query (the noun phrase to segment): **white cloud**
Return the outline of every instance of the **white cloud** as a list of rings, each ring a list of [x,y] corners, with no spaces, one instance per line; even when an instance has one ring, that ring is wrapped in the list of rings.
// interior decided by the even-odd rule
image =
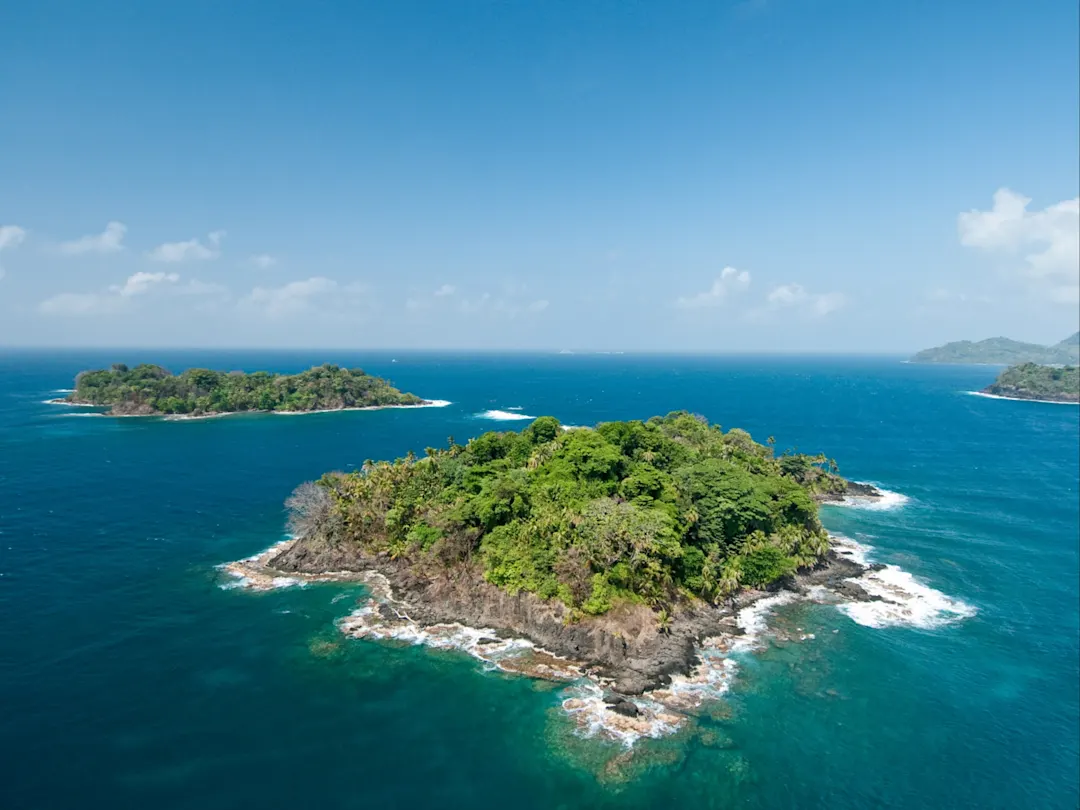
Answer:
[[[203,297],[228,295],[224,287],[195,280],[182,284],[177,273],[158,272],[154,273],[141,271],[130,275],[122,284],[110,285],[105,291],[86,293],[61,293],[41,302],[38,306],[39,312],[55,315],[97,315],[114,313],[133,306],[133,299],[159,292],[171,294],[193,295]]]
[[[207,235],[207,245],[195,238],[185,241],[162,244],[150,251],[148,255],[152,260],[170,263],[201,260],[210,260],[218,258],[221,254],[220,244],[227,233],[223,230],[216,230]]]
[[[124,249],[123,240],[128,228],[121,221],[109,221],[101,234],[87,235],[71,241],[61,243],[58,247],[59,252],[65,255],[79,255],[89,253],[98,253],[103,254],[119,252]]]
[[[274,317],[297,313],[308,309],[315,301],[335,292],[356,293],[362,291],[362,287],[350,285],[341,288],[334,280],[323,277],[313,277],[306,280],[291,282],[280,287],[257,287],[246,297],[245,302],[263,311],[266,315]]]
[[[550,301],[542,299],[540,300],[536,300],[527,305],[528,311],[538,313],[547,309]]]
[[[109,290],[122,297],[129,297],[145,293],[155,286],[162,284],[176,284],[181,277],[176,273],[168,273],[162,272],[152,273],[139,271],[130,276],[123,285],[112,285]]]
[[[1025,262],[1023,273],[1036,287],[1054,301],[1073,304],[1080,302],[1080,197],[1062,201],[1039,211],[1028,212],[1031,199],[1002,187],[994,195],[993,209],[986,211],[973,210],[959,214],[958,228],[961,244],[991,252],[1013,255],[1020,254]]]
[[[250,263],[261,269],[267,269],[277,264],[277,260],[275,257],[268,254],[258,254],[250,257]]]
[[[0,226],[0,254],[6,249],[11,249],[16,247],[25,240],[26,232],[22,227],[12,225]],[[0,265],[0,280],[4,275],[4,270],[2,265]]]
[[[457,289],[452,285],[448,284],[444,284],[434,292],[434,297],[446,297],[454,295]]]
[[[765,306],[749,311],[748,316],[751,320],[761,319],[771,313],[781,310],[796,311],[810,317],[822,318],[846,306],[847,302],[846,296],[839,292],[811,293],[798,282],[775,286],[766,297]]]
[[[680,297],[675,301],[677,307],[689,309],[705,308],[721,306],[731,292],[744,290],[750,285],[750,274],[746,271],[739,271],[732,267],[725,267],[720,274],[714,281],[708,290],[689,297]]]

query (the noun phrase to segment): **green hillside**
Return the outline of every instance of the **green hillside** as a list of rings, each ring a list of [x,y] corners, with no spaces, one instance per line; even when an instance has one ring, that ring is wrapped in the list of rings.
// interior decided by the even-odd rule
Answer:
[[[920,351],[910,359],[913,363],[926,363],[988,364],[1015,365],[1025,363],[1035,363],[1043,365],[1066,365],[1080,363],[1080,331],[1056,344],[1050,346],[1016,341],[1002,336],[975,342],[969,341],[959,341]]]

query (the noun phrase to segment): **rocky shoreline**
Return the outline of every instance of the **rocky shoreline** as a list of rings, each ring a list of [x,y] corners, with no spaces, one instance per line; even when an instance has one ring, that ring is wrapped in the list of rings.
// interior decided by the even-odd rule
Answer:
[[[497,640],[525,639],[537,648],[602,683],[618,696],[635,696],[668,686],[675,676],[689,676],[700,662],[700,650],[707,639],[742,635],[736,615],[761,600],[785,592],[804,597],[814,588],[823,588],[848,601],[878,600],[853,580],[881,566],[863,565],[832,549],[818,565],[788,578],[771,590],[744,590],[720,606],[687,600],[675,606],[664,622],[646,605],[623,605],[604,615],[571,620],[567,606],[523,591],[512,595],[482,580],[478,567],[463,566],[434,574],[416,571],[410,562],[383,554],[369,555],[356,548],[338,548],[289,539],[255,557],[225,566],[225,570],[250,587],[263,589],[314,581],[362,581],[372,587],[374,598],[356,629],[360,635],[391,637],[395,624],[419,628],[483,628]]]
[[[761,647],[766,634],[784,643],[814,640],[814,634],[799,627],[770,627],[766,618],[776,606],[799,601],[833,605],[859,625],[876,628],[897,625],[930,629],[974,615],[977,609],[919,582],[897,566],[869,562],[871,548],[843,536],[831,536],[829,550],[818,564],[781,580],[768,590],[745,590],[718,606],[687,598],[660,613],[640,604],[624,603],[599,616],[574,616],[562,602],[543,600],[531,593],[510,594],[485,581],[477,562],[426,568],[423,562],[367,553],[357,546],[311,537],[285,540],[252,557],[219,567],[232,578],[220,587],[268,590],[317,582],[360,582],[370,591],[336,625],[348,637],[459,651],[481,661],[486,669],[561,683],[560,705],[584,736],[595,736],[630,747],[641,738],[657,738],[680,731],[727,693],[739,668],[739,656]],[[820,502],[872,509],[892,509],[906,502],[904,495],[856,483],[842,493],[818,496]]]

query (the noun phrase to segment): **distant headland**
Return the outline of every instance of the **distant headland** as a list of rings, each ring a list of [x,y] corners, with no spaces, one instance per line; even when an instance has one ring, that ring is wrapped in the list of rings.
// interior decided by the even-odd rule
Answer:
[[[117,416],[162,415],[195,417],[247,412],[308,413],[320,411],[398,407],[419,407],[444,403],[425,400],[411,393],[403,393],[382,378],[370,375],[359,369],[348,369],[328,364],[290,375],[262,371],[247,373],[239,371],[225,372],[194,368],[175,375],[158,365],[142,364],[130,368],[122,363],[108,369],[85,371],[76,376],[74,390],[56,402],[74,405],[109,407],[108,414]]]
[[[1080,403],[1080,368],[1073,366],[1045,366],[1032,363],[1024,363],[1009,368],[1000,374],[993,384],[977,393],[984,395],[1003,398],[1065,403]]]
[[[991,338],[977,342],[959,341],[920,351],[911,358],[910,363],[935,363],[1013,365],[1027,363],[1034,363],[1046,365],[1075,365],[1080,363],[1080,331],[1056,344],[1048,346],[1017,341],[1002,337]]]

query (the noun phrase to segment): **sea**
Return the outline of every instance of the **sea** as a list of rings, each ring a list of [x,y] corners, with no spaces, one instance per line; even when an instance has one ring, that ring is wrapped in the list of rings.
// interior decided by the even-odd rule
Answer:
[[[994,367],[914,365],[896,357],[180,351],[114,350],[0,352],[0,807],[9,810],[64,808],[358,808],[829,808],[1076,808],[1080,802],[1080,408],[971,396],[995,377]],[[777,605],[762,619],[758,643],[739,652],[727,690],[671,734],[626,741],[583,727],[564,708],[567,686],[499,672],[458,649],[347,637],[338,623],[367,598],[364,585],[333,582],[255,591],[236,586],[219,566],[260,551],[285,537],[284,500],[301,481],[495,430],[517,430],[544,414],[578,427],[684,409],[776,442],[776,448],[827,454],[849,478],[875,483],[894,494],[880,507],[825,506],[822,521],[851,551],[887,566],[882,575],[907,599],[896,609],[797,600]],[[63,395],[78,371],[116,363],[294,372],[325,361],[363,368],[425,398],[450,401],[445,407],[282,416],[244,415],[191,421],[109,417],[47,401]]]

